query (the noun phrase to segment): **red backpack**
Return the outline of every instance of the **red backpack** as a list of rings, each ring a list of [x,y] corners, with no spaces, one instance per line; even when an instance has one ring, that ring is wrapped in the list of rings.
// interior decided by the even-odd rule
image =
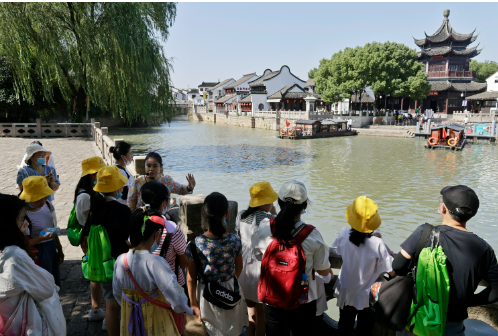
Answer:
[[[292,240],[288,242],[278,240],[274,238],[267,248],[264,254],[261,265],[261,272],[258,287],[258,299],[262,302],[278,308],[289,310],[296,309],[301,304],[297,303],[301,293],[301,275],[305,273],[306,261],[304,252],[301,245],[302,243],[315,228],[315,226],[303,224],[296,230],[299,230]],[[274,217],[270,221],[272,235],[274,236],[276,231]]]

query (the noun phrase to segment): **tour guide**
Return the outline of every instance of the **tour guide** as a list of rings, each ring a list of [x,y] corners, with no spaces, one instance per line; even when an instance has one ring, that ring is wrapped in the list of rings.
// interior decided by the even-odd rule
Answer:
[[[446,328],[445,335],[463,335],[465,328],[462,322],[468,317],[467,307],[485,305],[498,301],[498,266],[495,253],[488,243],[473,233],[467,230],[466,225],[469,220],[476,215],[479,205],[479,200],[475,192],[466,186],[458,185],[456,186],[448,186],[442,189],[438,211],[442,217],[442,223],[439,227],[440,231],[439,241],[447,257],[448,274],[450,279],[450,288]],[[401,246],[401,252],[394,258],[393,267],[397,275],[406,275],[411,259],[415,254],[425,224],[418,227]],[[486,289],[477,294],[474,293],[482,279],[488,281],[489,285]],[[413,335],[410,331],[404,330],[396,335]]]

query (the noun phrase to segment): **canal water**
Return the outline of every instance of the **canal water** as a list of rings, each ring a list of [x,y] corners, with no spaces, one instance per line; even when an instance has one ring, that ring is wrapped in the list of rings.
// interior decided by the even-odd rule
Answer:
[[[150,151],[156,151],[163,156],[164,171],[180,183],[186,183],[186,173],[193,173],[197,183],[195,193],[208,194],[216,190],[226,195],[228,199],[237,201],[240,209],[247,207],[249,200],[249,187],[257,181],[269,181],[277,192],[283,182],[294,179],[305,182],[312,205],[304,216],[304,221],[317,227],[328,245],[332,245],[341,228],[348,225],[344,215],[345,209],[356,197],[364,195],[373,199],[379,205],[379,213],[382,220],[381,231],[385,242],[393,251],[398,252],[400,244],[422,223],[440,224],[441,218],[437,212],[439,191],[446,185],[464,184],[474,189],[479,196],[481,205],[478,214],[468,223],[468,229],[486,240],[496,250],[498,246],[498,215],[496,203],[498,198],[498,147],[493,143],[470,145],[460,152],[444,150],[429,150],[424,147],[424,139],[361,136],[305,140],[283,140],[276,137],[276,132],[225,125],[175,120],[160,127],[109,129],[110,138],[122,138],[132,144],[134,155],[144,155]],[[337,311],[330,301],[329,314],[337,319]]]

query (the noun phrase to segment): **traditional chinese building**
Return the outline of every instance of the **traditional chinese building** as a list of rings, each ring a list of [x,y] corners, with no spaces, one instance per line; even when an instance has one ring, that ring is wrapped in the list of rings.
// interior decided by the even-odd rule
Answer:
[[[455,111],[461,111],[467,108],[475,110],[477,106],[463,106],[466,97],[486,90],[486,83],[479,83],[475,82],[476,75],[474,71],[469,70],[470,59],[481,53],[482,49],[478,49],[478,45],[470,47],[477,39],[478,35],[474,35],[475,29],[473,33],[466,34],[462,34],[455,31],[450,24],[449,20],[450,10],[446,9],[444,12],[444,19],[442,24],[436,32],[421,39],[414,39],[415,44],[420,48],[417,59],[425,65],[425,71],[428,75],[428,82],[433,86],[429,96],[422,103],[422,109],[431,109],[437,112],[451,114]],[[420,106],[420,102],[410,102],[409,105],[413,108],[417,103]]]

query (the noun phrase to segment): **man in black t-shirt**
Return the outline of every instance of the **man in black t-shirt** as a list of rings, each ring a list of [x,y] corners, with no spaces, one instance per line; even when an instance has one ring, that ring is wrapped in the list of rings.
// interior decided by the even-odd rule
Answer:
[[[446,264],[450,281],[450,288],[446,329],[444,335],[464,335],[463,321],[468,317],[467,312],[468,307],[488,304],[498,301],[498,265],[494,251],[488,243],[473,233],[468,231],[466,227],[468,220],[475,216],[479,207],[479,199],[473,190],[462,185],[444,187],[441,191],[440,204],[438,211],[442,217],[442,223],[439,227],[440,231],[439,241],[447,258]],[[425,225],[420,225],[401,245],[401,251],[393,261],[393,268],[397,275],[406,275],[411,260],[415,253]],[[478,294],[474,294],[481,280],[485,280],[490,284],[487,288]],[[396,335],[414,335],[405,330]],[[426,245],[430,247],[430,242]]]

